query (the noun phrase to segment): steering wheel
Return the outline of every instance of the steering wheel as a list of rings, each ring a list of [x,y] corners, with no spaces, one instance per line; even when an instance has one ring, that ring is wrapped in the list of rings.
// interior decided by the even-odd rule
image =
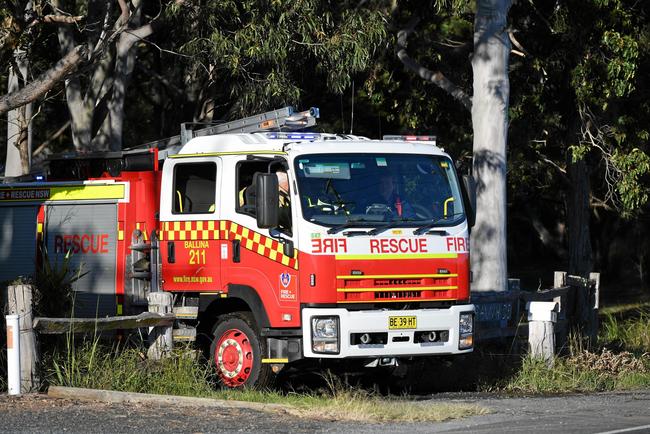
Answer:
[[[391,214],[392,214],[393,210],[388,206],[386,204],[378,203],[372,203],[372,204],[366,207],[366,209],[365,213],[368,215],[378,215],[385,216]]]

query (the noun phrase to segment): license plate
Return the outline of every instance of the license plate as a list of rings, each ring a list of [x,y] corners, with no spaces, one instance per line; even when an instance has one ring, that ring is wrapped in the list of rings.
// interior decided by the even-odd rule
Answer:
[[[389,329],[413,329],[417,328],[417,316],[389,316]]]

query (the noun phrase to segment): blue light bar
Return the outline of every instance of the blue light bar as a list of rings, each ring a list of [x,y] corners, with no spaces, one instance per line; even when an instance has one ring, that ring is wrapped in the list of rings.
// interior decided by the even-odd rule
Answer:
[[[320,133],[310,133],[288,132],[272,132],[267,134],[268,139],[280,139],[301,140],[315,140],[320,138]]]

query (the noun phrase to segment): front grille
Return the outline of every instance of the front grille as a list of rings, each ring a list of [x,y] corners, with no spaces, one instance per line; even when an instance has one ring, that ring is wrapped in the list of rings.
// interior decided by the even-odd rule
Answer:
[[[337,303],[365,303],[372,302],[391,303],[409,301],[441,301],[455,299],[458,287],[458,275],[434,273],[430,274],[401,274],[389,275],[385,274],[367,275],[351,273],[337,276]]]
[[[374,293],[375,299],[400,299],[417,298],[421,298],[421,291],[379,291]]]

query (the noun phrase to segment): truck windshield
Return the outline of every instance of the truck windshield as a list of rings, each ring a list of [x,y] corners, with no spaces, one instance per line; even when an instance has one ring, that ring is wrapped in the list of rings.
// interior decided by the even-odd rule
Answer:
[[[326,226],[362,227],[395,226],[448,226],[460,223],[464,218],[461,194],[451,160],[441,156],[405,154],[338,154],[334,155],[314,154],[301,156],[295,159],[295,170],[303,215],[306,220]]]

